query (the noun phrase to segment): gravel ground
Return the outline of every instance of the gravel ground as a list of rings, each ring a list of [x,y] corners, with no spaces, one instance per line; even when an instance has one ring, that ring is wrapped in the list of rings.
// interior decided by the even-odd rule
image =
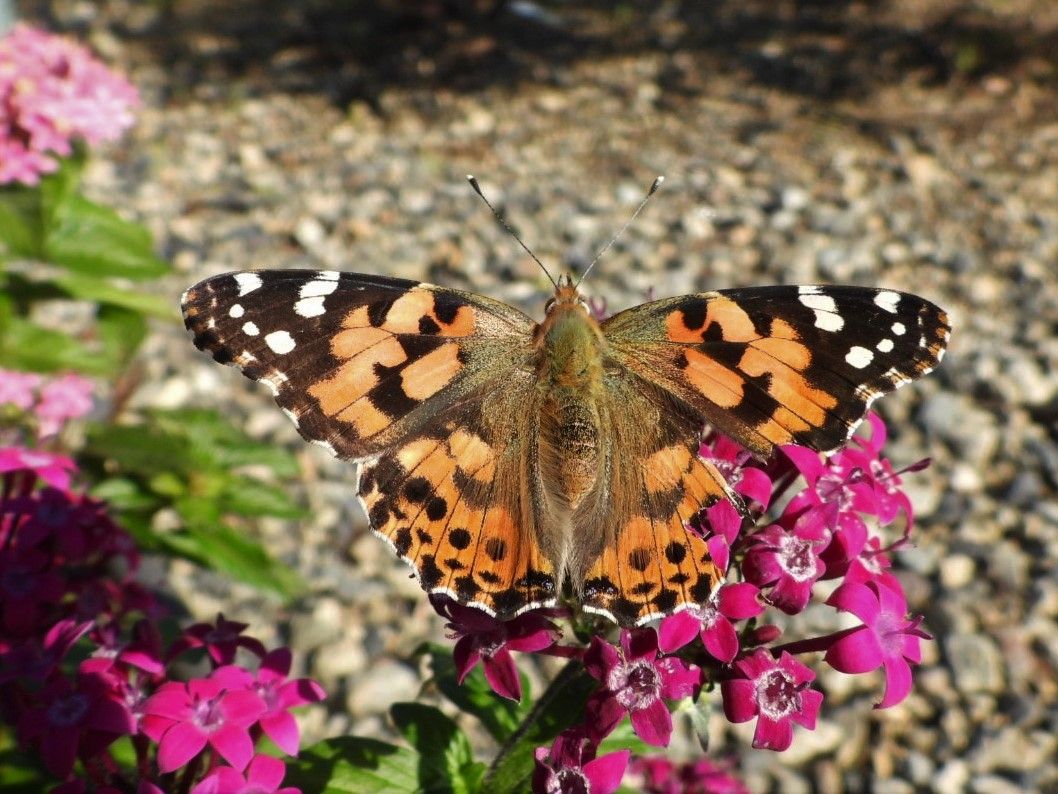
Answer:
[[[920,292],[948,309],[954,329],[950,352],[939,372],[880,403],[894,435],[887,452],[899,464],[931,456],[935,464],[909,484],[918,512],[917,547],[899,558],[911,605],[933,635],[911,697],[897,709],[872,712],[882,682],[823,673],[828,706],[816,732],[800,731],[786,754],[751,751],[746,731],[713,717],[712,749],[738,755],[753,790],[1058,791],[1058,60],[1058,6],[1049,0],[963,3],[924,0],[881,3],[693,2],[528,5],[487,2],[345,3],[205,2],[135,3],[51,3],[52,23],[88,38],[143,89],[146,107],[128,143],[94,162],[88,192],[148,224],[177,271],[167,284],[174,301],[193,280],[246,267],[319,266],[418,278],[489,294],[539,313],[548,291],[536,267],[498,227],[462,179],[471,171],[546,263],[582,267],[622,223],[656,174],[667,175],[665,187],[594,272],[589,287],[615,310],[656,295],[748,284],[814,282],[883,285]],[[265,543],[313,584],[311,595],[283,609],[242,587],[174,562],[164,578],[197,618],[223,611],[269,642],[288,642],[333,698],[303,720],[310,738],[347,733],[385,734],[388,703],[415,695],[420,671],[404,661],[421,639],[442,637],[441,625],[404,569],[370,533],[354,498],[352,469],[301,443],[263,390],[198,355],[176,325],[159,328],[145,354],[148,383],[137,396],[139,405],[221,405],[255,434],[299,450],[312,518],[298,527],[268,522],[259,528]]]

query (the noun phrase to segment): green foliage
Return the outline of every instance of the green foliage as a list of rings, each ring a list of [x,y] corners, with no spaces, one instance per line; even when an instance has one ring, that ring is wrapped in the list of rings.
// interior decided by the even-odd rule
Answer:
[[[169,265],[155,256],[149,232],[141,226],[122,218],[111,209],[92,203],[77,192],[84,158],[77,156],[66,159],[58,171],[44,178],[38,187],[11,185],[0,189],[0,367],[29,371],[51,372],[71,369],[88,375],[113,377],[124,369],[146,334],[146,316],[175,319],[175,306],[154,294],[130,288],[127,283],[155,278],[168,273]],[[94,304],[92,322],[75,336],[67,330],[42,326],[36,321],[34,308],[45,302],[79,301]]]
[[[297,462],[287,451],[251,439],[213,411],[181,409],[149,411],[143,423],[130,425],[95,424],[89,428],[83,458],[85,470],[97,480],[92,495],[108,500],[122,514],[122,522],[144,549],[184,557],[285,598],[296,595],[304,586],[289,569],[269,558],[257,543],[246,536],[247,519],[264,516],[294,519],[303,517],[306,511],[287,494],[287,489],[260,478],[260,471],[283,478],[297,474]],[[162,509],[179,519],[179,527],[166,531],[155,531],[154,518]]]

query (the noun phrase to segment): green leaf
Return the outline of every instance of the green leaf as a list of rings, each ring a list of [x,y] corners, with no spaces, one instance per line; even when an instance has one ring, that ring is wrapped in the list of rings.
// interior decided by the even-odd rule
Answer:
[[[243,477],[233,479],[219,499],[220,506],[223,512],[246,516],[271,516],[290,519],[302,518],[307,515],[307,510],[288,495],[284,489],[272,486]]]
[[[88,375],[101,376],[111,376],[116,372],[112,359],[91,346],[63,332],[43,328],[23,318],[8,314],[0,319],[0,367],[35,372],[53,372],[65,370],[74,370]]]
[[[298,787],[303,791],[319,792],[323,794],[420,794],[426,790],[419,783],[420,756],[415,751],[372,739],[348,736],[325,741],[301,750],[297,760],[288,761],[288,772],[283,781],[285,785]]]
[[[274,593],[285,600],[295,597],[306,590],[305,583],[288,567],[270,557],[255,540],[246,537],[235,529],[222,524],[207,527],[189,522],[184,533],[171,533],[165,537],[168,545],[201,564],[265,591]],[[183,501],[175,503],[179,511],[183,505]]]
[[[39,189],[22,186],[11,186],[0,189],[0,240],[10,257],[38,258],[43,246],[44,229],[41,208],[41,199]]]
[[[496,695],[489,686],[479,665],[460,684],[450,648],[435,644],[430,644],[420,649],[419,653],[428,653],[433,682],[447,699],[462,711],[476,717],[495,740],[502,743],[512,735],[527,712],[527,707]],[[523,680],[523,704],[529,699],[527,683]]]
[[[97,332],[102,348],[102,355],[109,361],[112,371],[117,372],[124,368],[135,353],[148,333],[148,327],[145,318],[138,312],[112,305],[101,305],[97,314]]]
[[[197,470],[199,462],[192,457],[190,447],[187,440],[162,432],[159,428],[147,425],[113,425],[93,424],[88,427],[85,453],[117,465],[121,474],[148,476],[165,472],[178,472],[187,473]]]
[[[53,284],[70,298],[89,301],[123,308],[137,313],[175,321],[179,317],[175,301],[164,296],[116,287],[104,280],[92,275],[65,273],[44,280]]]
[[[161,505],[160,500],[140,486],[136,480],[122,477],[111,477],[101,482],[92,488],[90,492],[93,498],[104,500],[116,510],[120,512],[140,512],[153,510]]]
[[[474,762],[468,738],[452,720],[435,707],[417,703],[396,703],[391,708],[390,713],[396,727],[423,759],[419,768],[420,784],[425,788],[447,788],[458,794],[469,794],[473,789],[470,785],[480,776],[483,766]]]
[[[98,205],[79,195],[68,194],[57,198],[48,221],[41,258],[74,271],[108,277],[120,277],[135,280],[154,278],[168,273],[169,265],[154,254],[152,237],[145,227],[122,218],[110,208]]]

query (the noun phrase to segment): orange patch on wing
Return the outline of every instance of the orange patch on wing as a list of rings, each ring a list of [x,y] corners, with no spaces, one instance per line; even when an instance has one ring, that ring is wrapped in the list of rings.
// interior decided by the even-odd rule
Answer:
[[[411,289],[395,300],[386,314],[382,327],[392,333],[401,333],[418,334],[422,317],[433,317],[434,296],[428,291],[421,289]]]
[[[382,364],[389,367],[398,365],[406,360],[406,354],[397,340],[391,337],[373,346],[369,353],[363,353],[350,358],[341,365],[332,377],[317,382],[308,388],[308,392],[319,402],[321,410],[329,416],[338,416],[345,421],[352,421],[347,414],[352,405],[377,384],[378,379],[374,372],[374,364]]]
[[[401,388],[405,395],[414,400],[424,400],[435,394],[450,383],[463,368],[458,356],[458,346],[454,343],[446,343],[422,357],[409,363],[401,372]]]
[[[456,455],[462,469],[476,479],[484,481],[491,481],[495,471],[495,454],[491,447],[482,440],[480,436],[461,429],[456,431],[449,440],[449,446]]]
[[[729,298],[720,296],[709,300],[707,306],[706,327],[713,323],[720,326],[723,340],[731,342],[748,342],[760,337],[747,313],[734,301]]]
[[[643,467],[645,483],[648,491],[654,493],[666,491],[682,483],[684,473],[690,460],[690,452],[685,445],[674,445],[657,451],[644,461]]]
[[[685,325],[683,311],[677,309],[669,313],[665,319],[665,324],[666,336],[669,341],[683,343],[698,344],[702,342],[702,334],[703,330],[701,327],[693,329],[689,328]]]
[[[699,391],[721,408],[734,408],[742,402],[745,382],[740,375],[707,355],[695,349],[687,349],[685,353],[688,365],[684,370],[687,380]]]
[[[338,332],[331,341],[331,354],[340,360],[352,358],[392,337],[389,333],[379,328],[374,328],[369,325],[365,327],[358,327]]]
[[[474,333],[476,325],[474,310],[469,306],[464,305],[458,308],[455,315],[450,323],[444,323],[439,319],[437,320],[441,327],[440,334],[444,336],[459,337],[469,336]]]
[[[810,350],[803,344],[796,340],[777,337],[766,337],[751,343],[748,350],[756,350],[761,354],[769,357],[798,371],[805,371],[811,363],[812,358]]]
[[[390,417],[368,402],[362,401],[336,415],[338,419],[351,424],[360,438],[368,438],[380,432],[390,425],[393,421]]]

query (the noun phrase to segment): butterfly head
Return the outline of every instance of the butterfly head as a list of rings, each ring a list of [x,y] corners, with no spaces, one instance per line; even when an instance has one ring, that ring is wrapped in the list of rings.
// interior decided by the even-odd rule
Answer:
[[[545,306],[546,316],[551,317],[561,312],[578,309],[586,313],[589,311],[587,301],[580,295],[577,285],[570,274],[561,274],[555,286],[555,295],[550,298]]]

